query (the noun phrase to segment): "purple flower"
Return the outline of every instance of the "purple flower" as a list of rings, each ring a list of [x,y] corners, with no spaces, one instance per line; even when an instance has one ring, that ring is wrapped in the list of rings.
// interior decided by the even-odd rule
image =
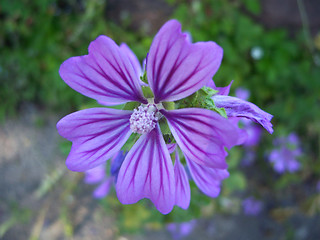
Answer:
[[[192,220],[188,222],[174,223],[167,224],[167,229],[172,235],[173,239],[175,239],[177,240],[187,236],[191,234],[191,233],[195,227],[197,222],[195,221],[197,220]]]
[[[218,69],[222,59],[222,49],[213,42],[201,42],[192,44],[182,32],[180,24],[175,20],[170,20],[162,27],[153,40],[147,58],[146,69],[147,85],[140,80],[141,69],[139,64],[131,51],[125,47],[118,47],[113,40],[105,36],[100,36],[89,45],[89,55],[69,58],[60,67],[60,76],[70,87],[86,96],[90,97],[105,105],[115,105],[130,102],[137,102],[141,105],[135,110],[120,110],[108,108],[95,108],[78,111],[65,117],[58,122],[57,127],[60,135],[73,142],[71,150],[66,162],[69,169],[75,171],[86,171],[105,162],[122,148],[132,133],[140,134],[139,138],[128,153],[119,171],[116,189],[119,200],[124,204],[132,204],[143,198],[149,198],[160,212],[165,214],[171,211],[176,201],[176,188],[173,164],[160,129],[160,124],[168,124],[174,139],[190,163],[212,171],[219,169],[225,169],[227,165],[225,159],[227,154],[225,147],[229,148],[239,143],[238,129],[229,120],[210,110],[197,108],[189,108],[170,110],[166,108],[166,103],[186,98],[204,86],[213,76]],[[144,96],[143,90],[149,87],[153,96]]]
[[[111,160],[111,165],[110,176],[107,176],[106,171],[106,164],[102,164],[96,167],[89,170],[85,171],[85,175],[84,182],[88,184],[99,184],[98,186],[93,193],[93,197],[98,199],[103,198],[108,195],[111,186],[115,181],[116,183],[118,173],[125,156],[122,151],[119,151]]]
[[[263,207],[263,203],[261,201],[257,200],[253,197],[249,197],[244,200],[243,199],[242,205],[244,213],[244,214],[249,215],[257,215],[261,212]]]
[[[276,138],[274,141],[274,147],[275,147],[271,152],[269,156],[269,161],[274,164],[273,165],[274,169],[279,173],[283,173],[287,171],[291,173],[294,172],[298,171],[300,168],[300,164],[297,160],[297,157],[301,156],[302,152],[301,153],[300,143],[299,139],[297,135],[293,133],[292,132],[289,136]]]

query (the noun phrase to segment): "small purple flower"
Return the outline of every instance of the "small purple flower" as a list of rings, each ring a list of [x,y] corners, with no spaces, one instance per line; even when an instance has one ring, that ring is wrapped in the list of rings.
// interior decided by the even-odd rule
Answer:
[[[197,221],[195,220],[190,220],[192,221],[177,223],[173,223],[167,224],[167,229],[171,234],[173,238],[173,239],[178,240],[191,234],[196,225]]]
[[[119,46],[112,40],[105,36],[100,36],[89,45],[89,55],[69,58],[61,65],[59,73],[62,78],[70,87],[84,95],[95,99],[101,104],[110,106],[130,102],[137,102],[141,104],[135,110],[120,110],[108,108],[95,108],[78,111],[65,117],[58,122],[57,127],[60,135],[73,142],[71,150],[66,162],[67,167],[74,171],[86,171],[104,163],[122,148],[132,133],[140,134],[139,138],[128,153],[119,171],[116,189],[119,200],[124,204],[132,204],[143,198],[149,198],[160,212],[165,214],[171,211],[176,201],[175,171],[165,142],[160,129],[160,125],[167,123],[174,139],[188,160],[189,164],[195,164],[200,171],[215,171],[228,168],[225,159],[227,154],[225,147],[229,148],[239,143],[239,137],[238,130],[232,122],[213,111],[199,108],[188,108],[171,110],[166,108],[166,103],[186,98],[201,88],[210,80],[219,68],[222,58],[222,49],[215,42],[201,42],[192,44],[186,34],[182,33],[180,24],[175,20],[170,20],[162,27],[153,40],[146,60],[146,76],[148,85],[140,80],[142,71],[139,63],[134,55],[126,45]],[[144,96],[143,89],[151,89],[152,96]],[[196,178],[202,181],[200,173]]]
[[[274,147],[275,147],[271,152],[269,156],[269,160],[272,164],[273,163],[274,170],[281,174],[287,171],[291,173],[298,171],[300,168],[300,164],[297,159],[298,157],[302,155],[302,152],[300,147],[300,143],[299,139],[297,135],[293,133],[292,132],[289,136],[276,138],[274,141]]]
[[[88,184],[99,184],[98,186],[93,193],[93,197],[99,199],[103,198],[108,195],[111,186],[115,181],[116,183],[118,173],[125,156],[122,151],[119,151],[111,160],[111,165],[110,176],[107,176],[106,171],[106,164],[102,164],[96,167],[89,170],[85,171],[85,175],[84,182]]]
[[[244,214],[249,215],[258,215],[262,210],[263,206],[263,202],[260,201],[255,199],[254,197],[249,197],[244,200],[243,199],[242,205],[244,213]]]

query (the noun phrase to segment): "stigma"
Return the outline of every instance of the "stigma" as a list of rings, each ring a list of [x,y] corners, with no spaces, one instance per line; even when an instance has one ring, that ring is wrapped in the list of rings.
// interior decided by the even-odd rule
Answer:
[[[151,131],[155,128],[158,121],[161,115],[155,104],[149,104],[144,106],[142,105],[137,108],[139,109],[134,109],[134,110],[130,118],[130,128],[133,132],[141,134],[149,133]]]

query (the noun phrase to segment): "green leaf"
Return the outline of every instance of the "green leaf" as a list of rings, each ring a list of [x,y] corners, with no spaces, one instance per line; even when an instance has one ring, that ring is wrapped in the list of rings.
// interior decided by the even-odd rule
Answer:
[[[138,107],[140,104],[139,102],[127,102],[123,107],[122,109],[125,110],[132,110]]]
[[[145,98],[153,98],[154,96],[152,91],[150,87],[146,86],[142,86],[142,91]]]

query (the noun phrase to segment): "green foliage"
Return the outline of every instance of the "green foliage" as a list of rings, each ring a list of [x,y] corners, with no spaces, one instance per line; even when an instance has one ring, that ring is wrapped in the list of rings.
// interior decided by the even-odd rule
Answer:
[[[74,0],[64,1],[53,0],[29,1],[25,0],[19,1],[4,0],[1,5],[0,14],[2,18],[0,22],[0,35],[5,37],[0,39],[0,81],[0,119],[15,113],[20,105],[25,102],[32,102],[47,108],[56,109],[60,111],[69,111],[77,108],[90,100],[69,87],[59,76],[59,68],[62,62],[70,57],[87,54],[87,49],[90,42],[100,35],[107,35],[116,40],[125,41],[137,52],[141,60],[146,56],[140,53],[145,52],[151,42],[146,38],[134,46],[130,43],[136,43],[139,36],[118,31],[118,27],[111,23],[107,23],[104,19],[104,13],[105,1],[101,0],[85,1],[78,1]]]

